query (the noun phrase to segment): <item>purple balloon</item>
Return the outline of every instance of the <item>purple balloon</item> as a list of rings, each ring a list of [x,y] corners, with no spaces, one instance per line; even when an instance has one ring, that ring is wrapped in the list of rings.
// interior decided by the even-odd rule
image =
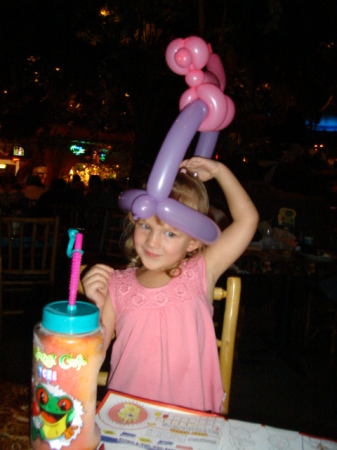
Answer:
[[[181,163],[189,145],[202,122],[208,114],[208,106],[201,100],[196,100],[183,109],[169,131],[162,145],[151,172],[146,190],[131,190],[123,192],[120,196],[119,201],[120,208],[125,211],[132,211],[136,220],[140,217],[145,219],[157,214],[159,219],[180,230],[192,237],[208,245],[214,243],[220,234],[220,229],[212,220],[203,214],[175,200],[168,198],[170,194]],[[217,131],[200,133],[195,155],[211,158],[219,133]]]
[[[209,218],[197,211],[169,197],[181,163],[192,140],[198,130],[206,130],[200,133],[194,155],[206,158],[211,158],[213,154],[220,130],[228,126],[234,118],[235,108],[233,101],[223,94],[226,83],[226,77],[220,57],[212,52],[210,45],[200,38],[195,36],[185,39],[176,39],[170,43],[166,50],[166,61],[171,70],[180,75],[185,75],[185,80],[190,88],[182,95],[180,102],[184,107],[169,131],[161,147],[151,172],[147,185],[147,190],[132,190],[122,193],[119,200],[120,209],[133,212],[135,218],[139,217],[145,219],[155,215],[160,219],[196,239],[207,244],[213,243],[221,233],[218,226]],[[207,70],[201,71],[205,65]]]
[[[132,208],[132,204],[137,197],[146,193],[144,190],[136,189],[130,189],[132,190],[128,190],[121,193],[118,200],[120,209],[125,212],[130,211]]]
[[[156,215],[157,215],[159,219],[175,228],[182,231],[191,237],[200,241],[208,245],[213,243],[217,240],[221,233],[219,227],[208,217],[196,210],[171,198],[167,198],[166,200],[158,203]]]
[[[215,148],[216,143],[218,139],[219,133],[218,131],[210,131],[208,132],[204,132],[200,133],[200,134],[195,152],[194,151],[194,156],[198,156],[207,158],[211,159]]]
[[[145,193],[141,195],[140,195],[133,201],[132,205],[132,209],[135,219],[140,218],[147,218],[152,216],[156,214],[157,207],[157,203],[155,199],[149,195]]]
[[[205,103],[200,100],[196,100],[183,109],[169,131],[162,145],[155,162],[150,175],[147,186],[147,192],[158,201],[162,201],[168,197],[172,189],[172,187],[180,166],[188,147],[200,125],[204,120],[208,113],[208,109]]]

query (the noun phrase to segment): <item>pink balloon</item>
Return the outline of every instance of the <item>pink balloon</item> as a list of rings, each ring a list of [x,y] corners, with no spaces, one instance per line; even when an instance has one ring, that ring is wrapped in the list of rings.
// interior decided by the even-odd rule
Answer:
[[[181,111],[189,104],[198,99],[198,95],[195,88],[190,88],[185,91],[180,98],[179,103],[179,110]]]
[[[166,62],[168,66],[173,72],[178,74],[179,75],[184,75],[188,73],[189,71],[187,67],[183,67],[179,66],[175,60],[175,55],[178,50],[183,47],[184,41],[183,39],[179,38],[174,40],[168,45],[165,55]]]
[[[174,56],[174,59],[177,65],[182,68],[185,68],[190,66],[192,62],[192,56],[188,49],[183,48],[179,48],[181,49],[177,50]]]
[[[206,131],[212,131],[217,129],[225,119],[227,112],[227,103],[225,97],[223,93],[219,88],[212,84],[207,83],[195,88],[199,98],[200,99],[205,102],[209,109],[208,114],[206,118],[197,130],[201,132]]]
[[[213,73],[207,71],[205,72],[204,73],[204,83],[209,83],[213,84],[218,87],[220,88],[220,83],[218,79]],[[185,81],[187,76],[188,78],[188,73],[185,77]]]
[[[206,66],[207,62],[209,58],[209,50],[208,46],[205,41],[201,38],[196,36],[191,36],[184,40],[184,46],[191,52],[192,56],[192,62],[194,69],[201,69]]]
[[[197,86],[205,82],[205,77],[206,73],[201,70],[194,70],[196,71],[192,71],[185,75],[185,81],[188,86],[193,87]]]
[[[234,103],[232,99],[226,95],[225,94],[225,98],[227,103],[227,114],[223,122],[217,129],[217,130],[221,130],[229,126],[233,119],[235,115],[235,107]]]
[[[225,90],[226,82],[226,77],[225,73],[220,57],[216,54],[212,53],[210,56],[206,66],[208,71],[214,74],[219,81],[220,85],[220,89],[223,91]]]
[[[197,131],[206,132],[220,130],[228,126],[233,119],[235,112],[235,108],[231,99],[223,94],[226,84],[226,77],[224,69],[219,56],[213,53],[211,45],[206,43],[204,40],[196,36],[192,36],[185,39],[176,39],[169,44],[166,51],[166,60],[168,65],[174,72],[185,76],[185,81],[190,88],[185,91],[181,97],[179,103],[179,107],[180,111],[197,99],[201,99],[208,106],[208,115]],[[203,67],[207,67],[207,71],[202,71]]]

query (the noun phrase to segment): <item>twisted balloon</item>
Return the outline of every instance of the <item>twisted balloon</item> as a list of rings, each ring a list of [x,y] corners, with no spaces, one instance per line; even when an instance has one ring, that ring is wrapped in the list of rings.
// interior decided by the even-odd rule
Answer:
[[[161,147],[149,177],[146,190],[128,190],[121,194],[119,204],[122,210],[131,211],[136,218],[148,218],[155,215],[161,220],[206,244],[213,244],[220,235],[220,229],[213,221],[203,214],[169,197],[181,162],[197,130],[200,134],[194,155],[203,157],[211,158],[218,138],[219,130],[223,129],[229,125],[234,118],[235,110],[233,101],[223,92],[226,85],[225,73],[219,56],[213,53],[210,45],[199,37],[194,36],[184,39],[175,39],[168,46],[166,50],[166,62],[171,70],[180,75],[185,75],[185,81],[189,87],[181,96],[179,106],[181,112],[170,129]]]

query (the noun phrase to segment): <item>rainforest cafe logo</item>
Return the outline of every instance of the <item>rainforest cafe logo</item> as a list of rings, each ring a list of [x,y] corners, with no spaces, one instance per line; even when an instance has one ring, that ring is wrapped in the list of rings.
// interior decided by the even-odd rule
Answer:
[[[88,362],[86,357],[85,358],[80,354],[73,358],[73,354],[64,354],[60,356],[58,362],[56,353],[51,354],[47,354],[40,351],[39,347],[33,346],[33,355],[36,361],[41,361],[46,367],[50,369],[58,364],[61,369],[67,370],[74,367],[77,371],[81,369],[81,367],[86,366]]]

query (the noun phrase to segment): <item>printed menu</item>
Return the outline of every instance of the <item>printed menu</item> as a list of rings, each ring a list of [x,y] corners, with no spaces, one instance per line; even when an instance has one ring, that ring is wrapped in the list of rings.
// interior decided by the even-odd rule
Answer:
[[[296,431],[280,429],[265,425],[230,419],[228,420],[219,415],[200,412],[153,402],[112,391],[108,391],[96,414],[96,422],[101,430],[101,442],[97,450],[130,450],[134,449],[161,450],[275,450],[283,449],[292,450],[337,450],[337,442],[330,440],[306,435]]]
[[[132,397],[112,391],[109,391],[100,405],[96,415],[96,422],[101,430],[101,443],[97,450],[145,448],[149,450],[170,450],[174,449],[187,450],[214,450],[219,448],[220,440],[226,423],[223,416],[169,406]]]

